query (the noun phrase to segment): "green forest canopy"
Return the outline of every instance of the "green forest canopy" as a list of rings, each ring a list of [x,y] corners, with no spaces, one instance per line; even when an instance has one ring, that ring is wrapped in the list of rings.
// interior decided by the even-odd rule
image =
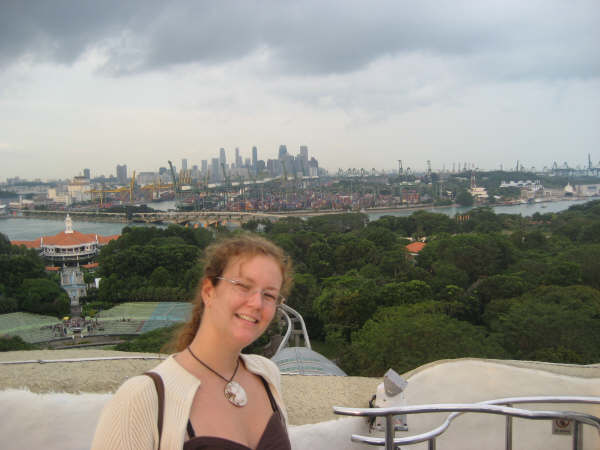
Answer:
[[[518,215],[496,214],[488,207],[471,210],[468,221],[460,223],[445,215],[421,211],[405,217],[385,216],[371,223],[365,214],[355,213],[302,218],[285,218],[275,222],[249,222],[243,228],[259,231],[285,249],[295,263],[295,283],[287,302],[304,316],[312,340],[324,341],[336,351],[331,355],[346,372],[353,375],[381,376],[390,366],[400,372],[437,359],[467,356],[524,359],[586,364],[600,362],[600,201],[592,201],[560,213],[536,214],[529,218]],[[202,272],[201,252],[214,239],[233,232],[226,230],[212,231],[171,226],[166,229],[126,227],[122,236],[102,249],[99,259],[100,288],[87,298],[111,304],[133,300],[190,300]],[[0,264],[12,268],[0,277],[0,305],[27,307],[55,302],[57,295],[44,280],[43,265],[32,252],[12,247],[0,238]],[[428,244],[415,259],[410,258],[405,247],[410,239],[425,237]]]

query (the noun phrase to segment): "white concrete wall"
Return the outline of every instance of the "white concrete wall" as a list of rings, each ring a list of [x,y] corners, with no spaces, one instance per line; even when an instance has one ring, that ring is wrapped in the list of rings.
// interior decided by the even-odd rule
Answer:
[[[551,366],[545,365],[546,370],[523,368],[505,364],[478,360],[460,360],[432,365],[414,373],[408,379],[409,383],[405,393],[407,405],[439,403],[467,403],[508,397],[529,396],[600,396],[600,378],[586,378],[550,372]],[[476,414],[465,414],[454,421],[447,432],[438,439],[437,445],[438,449],[490,449],[504,449],[505,417]],[[572,437],[551,435],[551,422],[513,419],[513,449],[541,450],[570,448]],[[398,436],[411,435],[430,430],[442,424],[446,414],[432,415],[412,415],[408,417],[409,432],[398,432]],[[567,404],[535,405],[513,405],[517,408],[551,410],[569,410],[585,412],[600,417],[600,405],[571,405]],[[584,426],[585,449],[600,449],[599,433],[590,427]],[[411,448],[426,449],[425,443]],[[560,366],[553,368],[560,373]]]
[[[408,404],[455,403],[477,402],[501,397],[555,395],[600,396],[600,378],[596,375],[600,369],[589,370],[581,366],[549,366],[535,363],[533,368],[520,367],[507,363],[477,360],[458,360],[431,364],[418,369],[409,374],[405,396]],[[58,448],[68,450],[89,448],[97,420],[104,403],[110,398],[110,394],[33,394],[27,390],[0,390],[0,403],[3,413],[0,422],[1,449],[6,450],[29,448]],[[469,414],[456,419],[446,433],[438,439],[437,448],[441,450],[457,450],[504,449],[504,417]],[[366,420],[362,418],[342,418],[337,420],[310,425],[292,426],[290,432],[293,448],[297,450],[344,449],[369,448],[350,442],[350,434],[368,434]],[[566,436],[552,436],[550,422],[515,419],[513,427],[514,440],[513,449],[542,450],[571,448],[571,438]],[[430,430],[443,422],[445,415],[412,415],[408,417],[409,431],[397,435],[411,435]],[[589,413],[600,417],[600,405],[581,406],[577,405],[521,405],[529,409],[575,410]],[[600,449],[599,432],[586,425],[584,429],[585,450]],[[402,449],[426,449],[425,443]],[[375,392],[365,392],[365,398],[369,398]],[[344,378],[340,377],[340,383],[344,383]],[[356,405],[337,405],[351,407]]]

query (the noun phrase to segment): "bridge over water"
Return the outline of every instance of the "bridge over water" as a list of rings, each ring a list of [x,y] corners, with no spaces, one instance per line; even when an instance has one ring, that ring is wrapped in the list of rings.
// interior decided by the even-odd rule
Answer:
[[[173,223],[185,225],[191,223],[200,223],[206,226],[218,224],[234,224],[241,225],[252,220],[266,220],[275,221],[286,216],[279,214],[256,212],[233,212],[225,211],[221,212],[213,211],[191,211],[189,212],[163,212],[141,213],[134,213],[131,218],[132,222],[145,223]]]

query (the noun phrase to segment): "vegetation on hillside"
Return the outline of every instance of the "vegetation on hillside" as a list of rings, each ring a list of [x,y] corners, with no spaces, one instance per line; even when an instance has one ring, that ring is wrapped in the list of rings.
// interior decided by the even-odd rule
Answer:
[[[92,294],[92,300],[114,303],[128,301],[179,301],[188,300],[192,297],[202,270],[199,260],[202,251],[213,239],[213,233],[203,228],[193,229],[172,225],[165,229],[150,227],[127,227],[123,229],[121,237],[112,241],[102,249],[98,259],[100,267],[97,275],[102,277],[98,291]]]
[[[7,336],[1,337],[0,335],[0,352],[14,351],[29,350],[36,349],[37,347],[24,341],[21,337],[17,336]]]
[[[319,216],[305,219],[289,217],[274,223],[255,221],[244,224],[245,229],[260,232],[284,248],[295,262],[295,283],[287,302],[304,316],[311,339],[324,342],[342,368],[351,375],[381,376],[390,366],[401,372],[437,359],[467,356],[522,359],[584,364],[600,362],[600,201],[592,201],[560,213],[536,214],[529,219],[519,215],[495,214],[489,207],[470,210],[467,221],[459,221],[442,214],[421,211],[405,217],[385,216],[373,222],[360,213]],[[203,249],[214,239],[213,232],[172,226],[165,230],[149,228],[126,228],[122,236],[101,251],[99,273],[103,279],[94,297],[105,304],[130,300],[167,300],[190,299],[202,269],[199,259]],[[19,279],[2,275],[2,295],[16,299],[19,308],[26,304],[18,290],[25,289],[32,295],[48,287],[29,281],[42,267],[32,263],[24,266]],[[173,331],[159,330],[143,337],[143,343],[130,342],[122,349],[157,352]],[[426,238],[428,243],[416,258],[410,257],[405,247],[410,239]],[[9,249],[0,242],[1,255],[36,260],[23,249]]]
[[[114,350],[133,352],[162,353],[171,351],[165,347],[170,342],[180,325],[173,325],[173,326],[156,329],[142,334],[128,341],[116,345]]]
[[[381,375],[389,366],[402,371],[436,359],[464,356],[528,359],[570,363],[591,363],[600,361],[600,312],[598,304],[600,260],[600,201],[575,206],[564,212],[524,218],[519,215],[496,214],[488,207],[470,211],[468,221],[459,223],[445,215],[421,211],[407,217],[385,216],[371,223],[359,214],[328,216],[305,220],[291,218],[263,226],[265,234],[292,254],[296,267],[295,284],[288,303],[304,315],[312,339],[322,339],[338,349],[338,361],[347,373],[359,375]],[[405,250],[406,237],[418,238],[427,236],[427,247],[410,263]],[[246,228],[255,229],[257,224],[246,224]]]
[[[0,233],[0,314],[21,311],[61,317],[69,313],[70,308],[68,295],[61,287],[56,277],[46,274],[43,260],[35,250],[27,249],[23,246],[12,246],[7,237]]]

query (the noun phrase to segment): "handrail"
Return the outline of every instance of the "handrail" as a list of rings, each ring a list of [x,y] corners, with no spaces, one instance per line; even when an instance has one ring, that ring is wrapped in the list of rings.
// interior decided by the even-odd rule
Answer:
[[[600,397],[566,396],[546,397],[536,396],[534,397],[515,397],[498,399],[469,404],[439,404],[381,408],[355,408],[333,407],[334,414],[369,417],[386,416],[386,438],[379,438],[357,435],[352,435],[351,440],[371,445],[384,446],[388,449],[393,449],[400,445],[410,445],[426,441],[430,441],[430,448],[435,448],[435,438],[443,433],[455,418],[467,412],[473,412],[506,415],[509,422],[511,417],[518,417],[536,420],[561,419],[574,420],[576,427],[574,435],[574,448],[578,448],[581,444],[582,437],[578,435],[578,423],[594,426],[600,434],[600,418],[589,414],[567,411],[533,411],[505,406],[498,406],[504,404],[527,403],[577,403],[600,404]],[[397,438],[393,436],[392,416],[403,414],[436,413],[441,412],[452,412],[441,425],[427,432],[407,437]],[[511,448],[512,433],[508,429],[511,423],[507,422],[507,448]]]
[[[290,335],[291,335],[292,329],[292,323],[291,319],[281,304],[280,309],[282,313],[286,319],[288,325],[286,333],[283,338],[278,348],[275,353],[276,354],[280,352],[286,345]]]
[[[288,313],[292,314],[300,323],[302,329],[304,341],[307,348],[311,349],[310,343],[307,330],[303,319],[301,315],[295,310],[287,305],[283,304],[278,307],[283,314],[287,321],[288,327],[286,332],[275,354],[279,353],[283,348],[285,348],[293,331],[293,323]]]
[[[303,338],[305,342],[305,346],[309,349],[311,349],[311,343],[310,345],[309,335],[303,318],[301,314],[297,311],[292,308],[288,305],[282,303],[281,309],[290,313],[295,316],[295,317],[300,323],[303,334]]]

